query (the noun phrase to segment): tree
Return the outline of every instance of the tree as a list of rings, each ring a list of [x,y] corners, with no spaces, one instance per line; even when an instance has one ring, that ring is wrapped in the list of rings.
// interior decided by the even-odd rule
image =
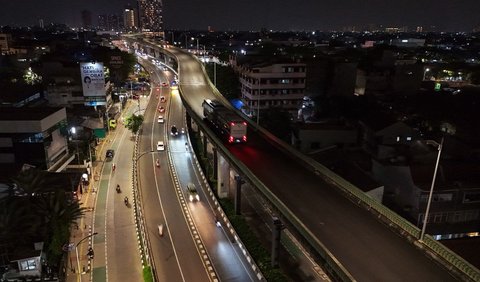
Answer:
[[[142,115],[135,115],[135,114],[126,118],[125,123],[125,127],[131,131],[133,133],[131,134],[136,134],[139,130],[143,122],[144,118],[144,116]]]
[[[71,226],[83,215],[84,211],[79,205],[77,201],[72,201],[68,192],[55,181],[55,178],[46,178],[47,172],[36,169],[29,169],[21,172],[15,177],[12,180],[14,184],[12,189],[17,190],[20,196],[10,196],[5,200],[0,202],[0,242],[5,242],[12,246],[11,251],[22,243],[28,243],[34,240],[43,240],[45,243],[45,249],[47,252],[47,258],[50,265],[57,267],[62,255],[62,245],[69,241],[70,234],[69,231]]]
[[[231,67],[227,66],[223,66],[218,64],[216,66],[216,87],[224,97],[228,100],[235,99],[241,97],[241,88],[238,75],[234,71]],[[206,64],[206,70],[208,75],[211,81],[214,82],[214,64]]]
[[[274,107],[267,110],[261,114],[260,119],[260,125],[265,128],[277,137],[287,142],[289,142],[292,127],[291,123],[292,123],[290,115],[288,112],[284,111],[279,108]]]

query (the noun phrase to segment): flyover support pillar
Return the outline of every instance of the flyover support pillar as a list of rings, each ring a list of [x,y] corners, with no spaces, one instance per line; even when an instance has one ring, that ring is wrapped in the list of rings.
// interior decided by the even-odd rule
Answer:
[[[207,148],[208,142],[207,137],[204,133],[203,136],[202,141],[203,145],[203,157],[207,157]]]
[[[278,217],[274,216],[273,218],[272,239],[271,261],[271,266],[276,269],[278,266],[279,254],[281,231],[284,227],[284,226],[281,221]]]
[[[218,181],[218,153],[216,148],[214,147],[212,148],[213,152],[213,174],[214,179]]]
[[[237,175],[238,176],[235,176],[236,185],[235,198],[235,213],[236,215],[240,215],[241,213],[241,187],[244,182],[241,176]]]
[[[216,161],[217,165],[216,169],[213,170],[216,171],[217,181],[217,196],[220,198],[226,198],[229,196],[230,184],[230,164],[225,159],[220,152],[220,155],[217,150],[216,153]]]

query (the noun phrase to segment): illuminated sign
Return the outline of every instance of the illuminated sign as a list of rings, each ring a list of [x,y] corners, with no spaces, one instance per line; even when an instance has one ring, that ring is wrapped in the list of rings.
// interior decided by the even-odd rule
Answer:
[[[83,93],[83,97],[105,97],[105,80],[104,76],[103,63],[81,63],[80,66],[82,83]]]

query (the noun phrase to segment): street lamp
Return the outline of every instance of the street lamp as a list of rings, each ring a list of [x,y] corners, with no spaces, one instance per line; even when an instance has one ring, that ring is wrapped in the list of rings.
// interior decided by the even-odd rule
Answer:
[[[78,247],[81,242],[89,238],[98,234],[99,233],[95,232],[85,237],[79,241],[76,245],[75,249],[76,253],[77,265],[77,278],[78,276],[81,282],[80,268],[80,264],[78,252]]]
[[[426,80],[426,76],[427,72],[431,71],[429,70],[431,69],[427,68],[424,70],[423,79],[424,80]]]
[[[437,141],[431,140],[426,140],[426,144],[431,145],[433,145],[437,147],[438,153],[436,162],[432,181],[430,190],[426,209],[425,214],[423,218],[423,224],[420,236],[419,241],[423,241],[426,229],[431,202],[437,173],[439,163],[444,140],[444,137],[442,137],[440,145]]]
[[[260,91],[261,93],[260,86],[260,81],[261,81],[259,77],[258,82],[258,91],[257,96],[258,94],[257,101],[257,121],[256,119],[257,126],[259,125],[259,121],[260,107]]]

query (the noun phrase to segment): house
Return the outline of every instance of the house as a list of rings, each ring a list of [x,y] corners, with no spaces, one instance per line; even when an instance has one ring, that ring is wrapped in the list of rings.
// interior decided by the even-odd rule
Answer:
[[[358,136],[358,130],[354,127],[341,121],[326,121],[324,122],[319,122],[303,123],[297,124],[295,137],[292,141],[292,145],[296,146],[301,152],[306,153],[331,146],[335,145],[344,146],[351,146],[357,144]]]
[[[480,179],[478,175],[479,165],[445,159],[440,161],[433,192],[426,233],[433,234],[436,239],[443,239],[460,238],[479,231],[480,227]],[[434,173],[436,151],[427,162],[408,163],[404,159],[393,162],[389,160],[372,160],[372,171],[376,180],[385,185],[385,201],[394,205],[409,220],[418,227],[422,227]]]
[[[10,267],[6,273],[4,273],[1,280],[4,281],[17,281],[17,279],[21,281],[25,279],[32,278],[40,278],[42,274],[42,269],[45,262],[45,256],[43,251],[43,242],[33,244],[33,248],[25,248],[17,251],[10,261],[11,262]]]

